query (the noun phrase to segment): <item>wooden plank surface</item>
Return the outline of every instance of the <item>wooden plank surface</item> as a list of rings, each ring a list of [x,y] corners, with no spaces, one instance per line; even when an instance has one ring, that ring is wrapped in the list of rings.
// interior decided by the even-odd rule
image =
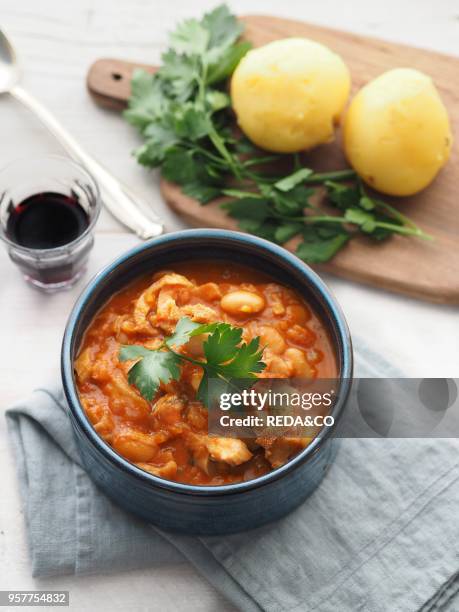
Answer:
[[[458,147],[455,143],[450,161],[431,185],[421,193],[407,198],[387,198],[435,238],[433,243],[396,236],[380,245],[362,236],[353,240],[330,262],[315,267],[342,277],[406,294],[418,298],[442,303],[459,304],[459,199],[456,195],[459,178]],[[341,55],[350,67],[354,93],[368,81],[388,69],[400,66],[410,66],[432,75],[449,112],[454,134],[459,134],[459,96],[456,84],[459,71],[459,59],[439,53],[289,20],[265,16],[248,16],[242,18],[246,28],[245,37],[257,46],[279,38],[290,36],[306,36],[326,44]],[[130,92],[129,81],[136,64],[109,60],[96,61],[90,69],[87,82],[89,90],[95,95],[98,103],[119,109],[125,104]],[[161,187],[163,196],[171,208],[192,225],[237,229],[237,224],[221,210],[218,202],[204,206],[184,195],[177,186],[163,181]],[[322,171],[346,167],[338,133],[336,142],[316,148],[305,156],[305,164]],[[299,240],[294,239],[285,246],[294,251]]]

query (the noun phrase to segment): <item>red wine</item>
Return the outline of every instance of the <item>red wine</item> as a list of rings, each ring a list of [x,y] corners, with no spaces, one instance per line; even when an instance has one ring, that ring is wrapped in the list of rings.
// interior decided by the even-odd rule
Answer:
[[[21,269],[26,277],[34,284],[43,288],[60,285],[64,286],[76,279],[84,272],[86,260],[93,244],[93,237],[90,235],[78,242],[74,243],[89,226],[89,216],[76,197],[53,192],[42,192],[28,197],[19,204],[11,208],[6,227],[6,233],[10,241],[31,251],[10,250],[10,257]]]
[[[87,214],[76,198],[53,192],[45,192],[33,195],[27,198],[14,208],[8,219],[6,231],[9,239],[19,245],[32,249],[51,249],[68,244],[78,238],[87,228],[89,224],[89,219]]]

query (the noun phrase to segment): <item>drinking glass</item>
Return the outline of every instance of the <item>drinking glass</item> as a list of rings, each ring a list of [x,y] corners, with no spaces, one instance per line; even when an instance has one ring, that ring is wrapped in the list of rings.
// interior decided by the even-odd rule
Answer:
[[[93,178],[82,166],[68,158],[54,155],[40,157],[25,158],[12,162],[0,171],[0,238],[5,242],[10,259],[18,266],[27,282],[44,291],[51,292],[72,287],[81,277],[85,271],[88,257],[94,243],[94,229],[101,207],[99,188]],[[59,245],[48,248],[31,248],[24,244],[20,244],[12,229],[12,215],[21,215],[21,205],[34,200],[33,196],[45,197],[49,194],[80,207],[85,212],[79,211],[85,219],[83,231],[66,243],[65,227],[54,224],[46,230]],[[29,233],[34,229],[29,227]]]

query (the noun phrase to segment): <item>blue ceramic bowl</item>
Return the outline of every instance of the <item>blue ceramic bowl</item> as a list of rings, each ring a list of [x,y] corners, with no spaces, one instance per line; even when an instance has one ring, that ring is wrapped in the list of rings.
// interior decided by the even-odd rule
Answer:
[[[98,486],[117,503],[129,511],[164,529],[185,534],[211,535],[233,533],[257,527],[280,518],[296,508],[317,487],[335,456],[338,441],[332,434],[340,419],[350,391],[353,363],[351,339],[343,314],[329,290],[316,273],[288,251],[265,240],[245,234],[221,230],[197,229],[168,234],[132,249],[102,270],[89,282],[72,311],[65,332],[62,349],[62,377],[70,415],[81,457],[88,473]],[[113,294],[141,275],[190,259],[220,259],[237,262],[267,273],[284,284],[294,287],[315,309],[327,327],[336,350],[341,383],[332,414],[335,419],[335,425],[282,467],[253,480],[224,486],[195,486],[168,481],[141,470],[118,454],[95,432],[80,403],[76,388],[73,363],[85,331],[97,312]]]

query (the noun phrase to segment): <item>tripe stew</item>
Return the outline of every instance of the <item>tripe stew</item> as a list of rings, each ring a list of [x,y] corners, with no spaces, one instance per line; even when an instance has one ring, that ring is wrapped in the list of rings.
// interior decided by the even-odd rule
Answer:
[[[135,344],[156,349],[164,337],[172,334],[179,319],[186,316],[198,323],[219,321],[242,327],[245,343],[259,335],[266,367],[257,377],[270,378],[311,377],[332,378],[337,376],[336,360],[332,344],[323,324],[299,294],[255,270],[227,262],[195,262],[173,265],[168,269],[140,279],[113,296],[98,313],[87,330],[75,364],[77,386],[81,402],[89,419],[100,436],[121,455],[142,469],[165,479],[196,485],[221,485],[250,480],[281,466],[311,442],[310,438],[257,438],[248,440],[208,436],[206,407],[195,397],[203,370],[190,362],[183,366],[180,380],[161,385],[152,402],[145,400],[137,389],[128,383],[127,373],[133,362],[119,361],[120,346]],[[178,350],[199,359],[202,354],[202,337],[197,336]]]

